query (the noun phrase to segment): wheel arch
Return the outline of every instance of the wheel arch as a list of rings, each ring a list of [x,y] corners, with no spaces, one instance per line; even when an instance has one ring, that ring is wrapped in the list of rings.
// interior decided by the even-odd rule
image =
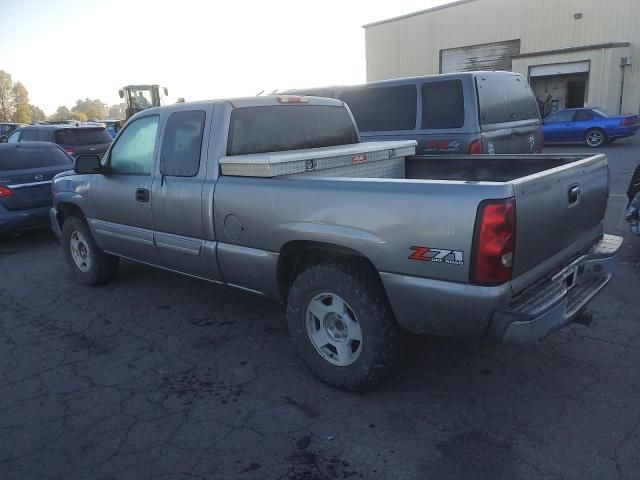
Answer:
[[[56,206],[58,214],[57,220],[61,229],[66,219],[72,216],[78,216],[84,219],[85,217],[84,213],[80,207],[74,203],[68,202],[59,202]]]
[[[278,258],[277,271],[277,276],[278,288],[282,299],[286,301],[292,283],[295,279],[297,275],[311,265],[332,260],[343,260],[357,262],[367,266],[378,274],[378,271],[369,258],[359,251],[351,248],[335,244],[316,241],[302,240],[295,240],[287,243],[282,247]]]

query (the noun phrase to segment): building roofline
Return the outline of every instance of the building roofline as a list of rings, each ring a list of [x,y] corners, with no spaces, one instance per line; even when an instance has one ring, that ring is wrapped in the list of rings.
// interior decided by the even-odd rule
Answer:
[[[459,0],[441,5],[427,9],[422,10],[387,19],[382,20],[366,24],[361,27],[363,28],[367,28],[393,22],[411,17],[429,13],[436,11],[450,8],[458,6],[477,1],[478,0]]]

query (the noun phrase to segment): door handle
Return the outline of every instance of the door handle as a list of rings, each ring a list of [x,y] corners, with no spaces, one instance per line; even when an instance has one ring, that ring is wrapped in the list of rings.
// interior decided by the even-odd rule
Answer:
[[[571,186],[568,191],[568,195],[569,205],[573,205],[577,203],[580,199],[581,190],[579,185],[577,184],[572,186]]]
[[[136,191],[135,195],[136,201],[141,202],[148,202],[149,200],[149,190],[144,188],[138,188]]]

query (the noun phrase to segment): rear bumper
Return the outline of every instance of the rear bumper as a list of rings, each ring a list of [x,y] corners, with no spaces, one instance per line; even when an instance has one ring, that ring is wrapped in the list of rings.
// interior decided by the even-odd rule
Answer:
[[[46,228],[48,224],[48,213],[49,207],[41,207],[23,210],[8,210],[0,205],[0,235],[22,231],[42,228]]]
[[[622,127],[607,131],[607,135],[609,139],[613,139],[626,138],[635,135],[639,127]]]
[[[614,256],[619,250],[623,241],[621,237],[604,235],[601,240],[588,251],[552,277],[535,285],[516,297],[509,307],[495,313],[491,322],[488,335],[489,339],[502,344],[518,344],[529,343],[540,339],[572,322],[611,280],[614,264]]]
[[[480,286],[380,272],[380,276],[396,319],[402,328],[413,333],[453,337],[486,337],[495,342],[509,344],[529,343],[541,339],[571,322],[583,311],[586,306],[610,281],[614,264],[614,256],[621,247],[622,238],[604,234],[601,240],[567,266],[551,277],[546,277],[514,298],[511,283],[495,286]],[[570,289],[566,283],[567,274],[575,272],[574,281]]]

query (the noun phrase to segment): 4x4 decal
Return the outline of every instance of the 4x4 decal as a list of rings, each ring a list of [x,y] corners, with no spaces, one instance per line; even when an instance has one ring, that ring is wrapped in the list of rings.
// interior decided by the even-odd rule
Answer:
[[[454,265],[464,265],[464,255],[462,251],[418,246],[413,246],[409,248],[414,252],[408,257],[411,261],[412,260],[436,263],[444,263]]]

